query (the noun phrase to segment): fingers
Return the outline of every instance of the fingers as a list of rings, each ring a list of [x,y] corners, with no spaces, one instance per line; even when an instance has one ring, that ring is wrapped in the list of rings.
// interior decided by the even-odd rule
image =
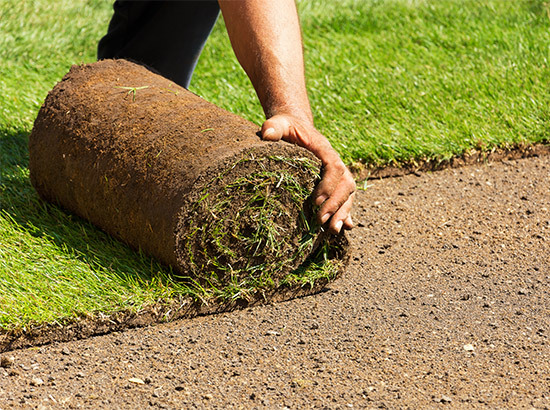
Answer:
[[[353,229],[353,222],[350,214],[352,207],[355,193],[348,194],[347,190],[345,193],[335,191],[335,193],[325,202],[321,208],[319,215],[321,215],[320,220],[321,224],[326,224],[328,222],[329,231],[334,234],[338,234],[342,228],[347,229]]]
[[[353,202],[355,187],[355,182],[351,174],[343,164],[328,165],[325,169],[324,175],[315,192],[315,204],[321,207],[318,213],[319,221],[322,224],[329,223],[328,227],[331,232],[336,234],[340,232],[342,228],[349,229],[353,228],[353,223],[350,213]]]
[[[346,169],[344,165],[336,165],[328,164],[323,169],[323,173],[321,182],[317,186],[314,193],[315,201],[315,205],[320,206],[331,196],[340,183],[343,177],[345,177]],[[354,182],[352,192],[355,187]]]
[[[353,223],[351,219],[350,213],[352,206],[355,193],[352,193],[340,208],[333,214],[331,219],[329,223],[329,231],[334,234],[338,234],[342,228],[347,229],[353,228]]]
[[[324,166],[322,179],[314,192],[315,204],[320,207],[318,218],[321,224],[328,224],[329,231],[335,234],[339,233],[342,229],[352,229],[353,223],[350,213],[353,202],[355,187],[355,182],[351,174],[340,158],[338,154],[332,147],[326,138],[315,129],[313,125],[299,120],[293,116],[281,114],[275,115],[264,122],[261,129],[262,139],[269,141],[278,141],[282,139],[288,142],[296,144],[309,150],[323,162]]]
[[[351,217],[351,215],[349,215],[344,222],[343,227],[344,229],[349,230],[353,228],[354,226],[353,221]]]
[[[262,139],[269,141],[278,141],[289,133],[290,124],[285,116],[274,116],[264,122],[261,129]]]

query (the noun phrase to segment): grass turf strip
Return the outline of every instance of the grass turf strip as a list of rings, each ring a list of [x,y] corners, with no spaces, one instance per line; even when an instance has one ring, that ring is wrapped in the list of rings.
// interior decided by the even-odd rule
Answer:
[[[325,133],[347,162],[389,164],[412,159],[429,158],[446,159],[469,149],[548,141],[550,118],[550,73],[548,66],[550,39],[548,6],[541,0],[498,1],[446,0],[431,1],[393,0],[360,0],[332,1],[311,0],[299,2],[304,35],[308,86],[318,127]],[[110,312],[135,309],[190,292],[172,281],[169,273],[150,259],[138,254],[79,219],[39,201],[28,180],[26,140],[39,107],[46,94],[73,63],[94,61],[97,41],[106,30],[112,6],[104,1],[37,0],[32,2],[6,0],[0,3],[0,272],[0,328],[9,329],[23,327],[32,322],[56,321],[95,311]],[[199,63],[191,89],[215,103],[260,124],[263,117],[252,87],[233,55],[220,18]]]

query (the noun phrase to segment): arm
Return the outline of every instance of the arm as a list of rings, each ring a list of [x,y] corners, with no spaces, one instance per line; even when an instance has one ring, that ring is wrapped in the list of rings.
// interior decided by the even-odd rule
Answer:
[[[329,229],[335,234],[343,228],[348,229],[353,227],[350,213],[353,201],[355,186],[353,177],[327,139],[315,129],[305,83],[303,55],[300,27],[294,0],[219,0],[220,5],[232,46],[240,63],[249,77],[258,95],[267,119],[262,127],[262,139],[275,141],[282,139],[308,149],[323,162],[323,177],[315,192],[315,204],[320,205],[319,220],[324,225],[330,218]]]

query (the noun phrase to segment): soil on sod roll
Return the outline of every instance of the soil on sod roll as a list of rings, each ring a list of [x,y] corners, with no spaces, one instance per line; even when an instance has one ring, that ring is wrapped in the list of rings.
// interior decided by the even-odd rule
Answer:
[[[319,179],[319,162],[307,151],[291,144],[263,142],[259,137],[257,126],[206,101],[142,66],[123,60],[105,60],[93,64],[74,66],[49,94],[36,119],[29,143],[31,181],[41,196],[89,220],[110,234],[172,266],[176,274],[214,291],[213,295],[249,296],[259,289],[272,289],[282,285],[313,283],[317,277],[321,287],[340,270],[339,261],[344,259],[346,244],[345,237],[328,237],[316,224],[309,197]],[[303,264],[315,257],[324,262],[314,263],[314,273]]]

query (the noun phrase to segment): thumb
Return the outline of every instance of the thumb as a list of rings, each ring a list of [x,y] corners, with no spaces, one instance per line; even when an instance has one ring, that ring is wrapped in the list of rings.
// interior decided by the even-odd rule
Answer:
[[[283,116],[277,116],[277,115],[270,118],[263,123],[261,130],[262,139],[269,141],[278,141],[282,138],[288,134],[288,130],[289,126],[288,120]]]

